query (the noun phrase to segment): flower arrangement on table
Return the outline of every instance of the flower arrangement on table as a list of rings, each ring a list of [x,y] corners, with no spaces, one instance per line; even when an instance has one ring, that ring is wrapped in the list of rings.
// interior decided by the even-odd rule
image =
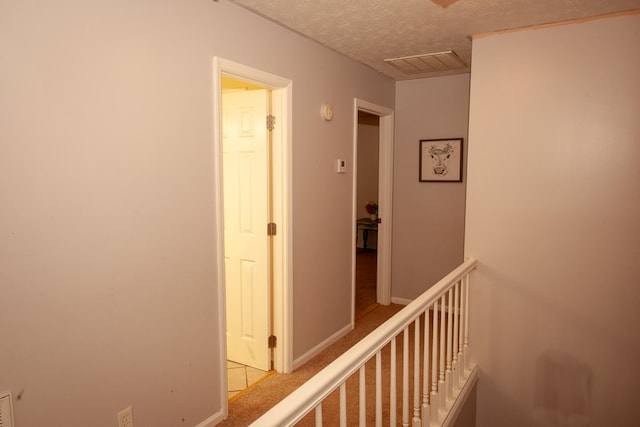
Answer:
[[[365,202],[365,209],[370,216],[372,221],[373,220],[377,220],[378,206],[377,202],[369,200]]]

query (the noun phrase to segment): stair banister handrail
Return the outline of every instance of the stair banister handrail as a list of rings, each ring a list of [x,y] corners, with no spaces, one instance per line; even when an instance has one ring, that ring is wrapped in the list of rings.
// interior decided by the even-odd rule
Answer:
[[[396,336],[402,331],[421,313],[435,302],[453,285],[475,269],[477,262],[476,258],[468,258],[465,262],[444,277],[423,294],[408,304],[400,311],[353,346],[255,421],[251,426],[256,427],[291,426],[298,422],[367,362]],[[297,407],[296,411],[290,410]]]

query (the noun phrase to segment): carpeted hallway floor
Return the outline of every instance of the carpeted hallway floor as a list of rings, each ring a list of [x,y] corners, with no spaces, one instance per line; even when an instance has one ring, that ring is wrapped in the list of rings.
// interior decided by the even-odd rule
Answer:
[[[323,352],[292,373],[288,374],[272,374],[250,387],[229,402],[229,418],[218,426],[220,427],[247,426],[282,399],[314,375],[358,341],[400,310],[403,306],[395,304],[387,306],[381,306],[376,303],[375,291],[376,291],[375,281],[376,251],[363,252],[359,250],[358,255],[356,276],[358,284],[356,291],[356,326],[354,330],[332,345]]]
[[[243,427],[248,425],[286,396],[314,375],[374,329],[400,310],[404,306],[395,304],[387,306],[379,306],[375,308],[357,322],[356,328],[332,345],[322,353],[311,360],[290,374],[272,374],[248,389],[229,403],[229,418],[218,426],[223,427]]]
[[[368,312],[377,306],[377,285],[376,281],[377,277],[377,252],[374,250],[363,251],[362,249],[358,249],[356,256],[356,285],[355,308],[355,317],[356,321]]]
[[[377,254],[375,250],[366,250],[359,249],[356,253],[356,285],[355,316],[356,322],[369,312],[377,307],[376,283],[377,275]],[[228,386],[228,398],[232,399],[254,383],[263,378],[268,373],[230,360],[227,362]]]

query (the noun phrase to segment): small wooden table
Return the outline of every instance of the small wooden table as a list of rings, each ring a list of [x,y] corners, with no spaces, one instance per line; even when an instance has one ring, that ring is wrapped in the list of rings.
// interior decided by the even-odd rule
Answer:
[[[368,237],[369,231],[378,231],[378,222],[369,218],[361,218],[357,220],[356,243],[357,246],[358,238],[358,234],[359,230],[362,230],[363,236],[363,248],[366,252],[368,244]]]

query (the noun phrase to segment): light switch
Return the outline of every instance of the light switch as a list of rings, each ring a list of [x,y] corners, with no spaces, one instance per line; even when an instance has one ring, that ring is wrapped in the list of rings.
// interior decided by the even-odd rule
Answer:
[[[337,159],[336,162],[336,172],[340,174],[342,174],[346,173],[346,164],[345,160],[341,159]]]

